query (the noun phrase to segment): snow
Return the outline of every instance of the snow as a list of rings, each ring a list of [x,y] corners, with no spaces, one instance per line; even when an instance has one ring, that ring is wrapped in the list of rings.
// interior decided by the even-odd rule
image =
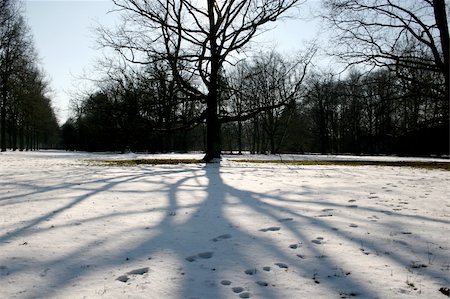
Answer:
[[[202,158],[200,154],[140,155],[131,153],[124,155],[40,151],[36,152],[7,152],[0,155],[0,298],[351,298],[446,298],[438,289],[450,287],[450,231],[449,171],[387,166],[335,166],[260,164],[233,161],[238,156],[226,156],[217,164],[144,165],[130,166],[99,165],[90,160],[158,158]],[[245,156],[244,159],[350,159],[346,157],[288,156]],[[374,160],[400,160],[394,157],[368,157]]]

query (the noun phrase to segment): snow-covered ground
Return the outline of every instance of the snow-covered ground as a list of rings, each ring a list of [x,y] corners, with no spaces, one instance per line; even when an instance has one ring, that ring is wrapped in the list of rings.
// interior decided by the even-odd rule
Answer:
[[[0,153],[0,298],[350,298],[445,298],[441,291],[450,286],[450,171],[384,166],[302,166],[235,162],[226,156],[220,164],[109,166],[86,162],[97,159],[164,158],[201,158],[202,154],[184,155],[125,155],[74,153],[45,151],[28,153],[10,152]],[[281,159],[319,159],[318,156],[282,156]]]

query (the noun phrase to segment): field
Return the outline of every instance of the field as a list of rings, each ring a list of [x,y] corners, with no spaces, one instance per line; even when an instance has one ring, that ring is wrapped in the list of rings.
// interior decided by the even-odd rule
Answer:
[[[381,157],[297,156],[225,156],[220,162],[206,165],[198,162],[202,154],[137,155],[132,153],[123,155],[40,151],[36,152],[7,152],[0,155],[0,298],[354,298],[445,298],[450,286],[450,183],[449,160]]]

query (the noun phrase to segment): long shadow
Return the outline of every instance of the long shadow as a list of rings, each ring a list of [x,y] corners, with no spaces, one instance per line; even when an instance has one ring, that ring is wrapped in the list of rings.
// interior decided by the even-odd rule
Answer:
[[[311,191],[277,195],[254,191],[246,186],[240,186],[239,182],[227,183],[235,173],[232,169],[215,164],[203,166],[182,166],[180,170],[172,167],[166,169],[147,167],[135,167],[131,173],[91,181],[100,187],[89,187],[66,183],[28,193],[27,197],[72,187],[83,194],[69,201],[64,205],[32,220],[12,231],[0,236],[0,247],[10,241],[41,234],[46,234],[55,229],[77,228],[76,221],[52,228],[38,227],[45,221],[74,209],[88,199],[106,192],[123,192],[124,196],[140,195],[136,210],[118,211],[107,211],[101,215],[80,219],[87,228],[100,224],[113,223],[119,224],[127,218],[143,223],[124,224],[121,228],[105,226],[105,233],[99,236],[80,236],[80,242],[64,253],[38,262],[34,269],[27,263],[12,263],[8,256],[0,258],[0,265],[7,269],[7,275],[0,272],[0,281],[32,271],[45,278],[45,283],[28,289],[20,296],[24,298],[40,298],[61,297],[73,287],[87,282],[82,277],[104,276],[98,285],[104,285],[104,293],[89,294],[94,297],[108,296],[117,297],[125,296],[187,298],[220,298],[237,296],[232,287],[242,287],[241,295],[248,292],[251,297],[279,298],[292,291],[287,282],[297,276],[299,283],[306,283],[309,290],[316,288],[325,289],[333,296],[359,295],[365,297],[376,297],[377,287],[364,283],[360,277],[343,274],[336,275],[337,269],[345,268],[339,256],[332,255],[324,244],[311,242],[311,230],[331,232],[338,238],[358,249],[363,242],[370,252],[386,252],[382,244],[376,244],[367,237],[356,236],[344,230],[338,230],[325,218],[315,217],[301,209],[293,210],[284,205],[292,204],[288,198],[296,195],[300,198],[297,204],[307,209],[312,207],[345,208],[348,206],[327,202],[315,202],[307,199]],[[305,256],[301,257],[293,250],[289,249],[290,243],[280,243],[286,233],[302,247]],[[404,267],[409,267],[412,262],[400,253],[392,253],[385,258]],[[441,273],[427,268],[422,270],[423,274],[448,284],[448,280],[439,277]],[[165,206],[142,208],[153,203],[153,197],[158,197],[157,201],[165,201]],[[131,270],[147,268],[142,275],[129,274]],[[136,183],[140,189],[129,190],[130,183]],[[268,227],[255,227],[255,223],[267,223]],[[124,275],[128,280],[124,282],[115,280]],[[128,186],[125,192],[119,188],[124,185]],[[304,295],[300,287],[298,297]],[[147,199],[141,199],[144,193]],[[279,230],[271,231],[276,226]]]

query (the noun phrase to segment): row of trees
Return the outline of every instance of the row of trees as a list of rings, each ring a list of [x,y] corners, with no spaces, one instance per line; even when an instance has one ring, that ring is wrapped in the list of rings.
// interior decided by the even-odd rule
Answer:
[[[323,16],[337,32],[332,54],[350,66],[344,76],[310,67],[315,52],[313,48],[294,58],[286,58],[274,53],[262,53],[238,62],[232,54],[243,49],[261,26],[296,6],[298,1],[208,1],[204,8],[186,0],[149,2],[136,0],[116,0],[116,5],[125,12],[124,25],[115,31],[99,29],[102,45],[113,48],[118,55],[105,60],[102,66],[105,75],[98,83],[98,92],[86,95],[76,104],[75,115],[63,128],[66,147],[74,149],[101,150],[206,150],[205,161],[219,156],[221,150],[278,153],[283,152],[388,153],[413,154],[448,154],[449,135],[448,28],[446,13],[448,8],[442,0],[409,1],[405,0],[324,0],[327,11]]]
[[[161,62],[137,68],[131,68],[126,64],[112,66],[111,61],[104,65],[108,67],[107,77],[98,83],[100,91],[93,94],[88,94],[75,105],[75,116],[62,127],[66,148],[90,150],[148,150],[152,151],[187,150],[203,150],[206,146],[206,125],[204,119],[204,102],[200,99],[185,94],[175,80],[170,77],[170,67]],[[235,69],[229,73],[222,71],[220,75],[218,106],[221,124],[236,123],[237,127],[239,150],[245,149],[242,139],[244,123],[264,112],[267,117],[266,128],[271,131],[272,149],[275,150],[274,136],[278,124],[273,120],[285,110],[286,103],[294,103],[301,91],[300,87],[312,55],[300,56],[289,61],[274,53],[266,55],[261,55],[250,61],[244,60],[237,64]],[[270,120],[269,113],[274,114]],[[259,128],[259,124],[254,127]]]
[[[5,152],[7,148],[27,150],[43,147],[55,147],[59,139],[59,129],[55,115],[51,105],[51,101],[47,95],[48,88],[43,75],[37,64],[37,56],[29,29],[22,15],[20,4],[14,0],[0,0],[0,102],[1,106],[0,115],[0,149]]]
[[[240,61],[230,73],[223,72],[221,78],[219,107],[223,120],[221,140],[223,150],[238,153],[246,150],[254,153],[309,152],[335,153],[410,154],[448,154],[448,128],[445,124],[445,111],[449,109],[448,101],[440,100],[431,86],[425,90],[422,84],[407,84],[393,72],[385,70],[364,74],[353,69],[344,77],[340,78],[330,72],[324,72],[313,68],[309,70],[311,56],[303,56],[287,59],[274,52],[260,54],[251,59]],[[76,106],[77,115],[62,126],[66,148],[93,151],[99,150],[168,151],[204,150],[206,146],[206,128],[203,122],[192,122],[201,112],[201,102],[186,98],[182,92],[177,91],[175,83],[167,80],[167,68],[154,66],[138,72],[134,69],[113,69],[108,80],[102,81],[101,91],[84,97]],[[437,78],[428,78],[431,82]]]

